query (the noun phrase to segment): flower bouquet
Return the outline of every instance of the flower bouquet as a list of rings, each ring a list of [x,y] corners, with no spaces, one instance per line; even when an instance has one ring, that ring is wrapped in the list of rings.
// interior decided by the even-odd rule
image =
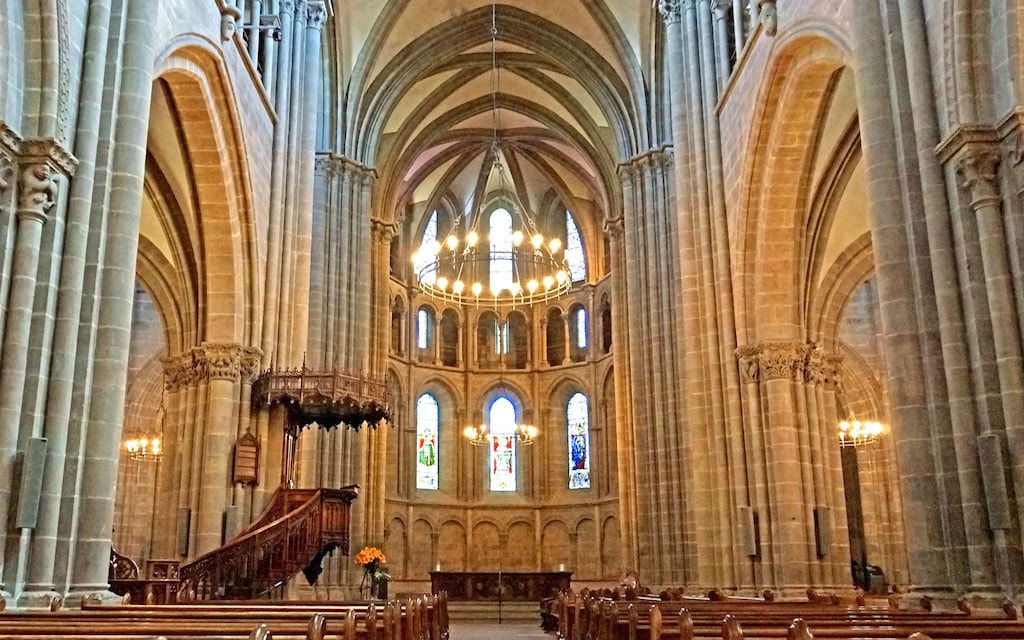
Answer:
[[[375,547],[365,547],[355,556],[355,562],[363,566],[364,571],[360,588],[361,597],[377,598],[386,597],[387,590],[386,583],[390,579],[390,575],[385,571],[382,565],[387,561],[383,552]]]

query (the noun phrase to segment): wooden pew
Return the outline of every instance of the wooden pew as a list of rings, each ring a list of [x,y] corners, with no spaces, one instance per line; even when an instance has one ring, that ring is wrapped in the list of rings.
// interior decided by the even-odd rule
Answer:
[[[902,611],[876,607],[837,605],[835,599],[818,598],[816,603],[776,603],[747,599],[716,599],[698,598],[665,602],[648,598],[638,598],[628,601],[564,594],[556,607],[560,617],[558,626],[560,637],[570,640],[653,640],[657,638],[739,638],[743,632],[736,631],[745,625],[748,637],[765,638],[802,637],[813,630],[815,637],[844,638],[888,638],[902,640],[916,632],[927,634],[933,638],[980,639],[999,639],[1024,638],[1024,624],[1001,618],[986,618],[964,614],[941,614],[922,611]],[[730,624],[723,627],[723,619]]]
[[[168,640],[240,640],[250,637],[256,624],[263,627],[275,638],[321,640],[328,637],[344,640],[447,640],[448,634],[447,599],[443,594],[386,602],[382,609],[375,604],[315,602],[302,603],[264,602],[182,605],[125,605],[114,607],[87,607],[79,611],[39,612],[0,612],[0,638],[24,640],[47,638],[138,640],[162,637]]]

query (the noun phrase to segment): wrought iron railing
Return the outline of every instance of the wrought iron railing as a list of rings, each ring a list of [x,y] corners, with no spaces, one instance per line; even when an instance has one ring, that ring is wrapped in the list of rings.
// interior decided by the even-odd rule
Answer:
[[[279,489],[268,508],[252,526],[226,545],[180,567],[181,584],[178,597],[183,600],[247,599],[263,597],[302,570],[312,582],[320,572],[319,565],[326,553],[336,550],[347,556],[349,551],[349,528],[351,503],[358,496],[358,486],[339,489],[297,490]]]

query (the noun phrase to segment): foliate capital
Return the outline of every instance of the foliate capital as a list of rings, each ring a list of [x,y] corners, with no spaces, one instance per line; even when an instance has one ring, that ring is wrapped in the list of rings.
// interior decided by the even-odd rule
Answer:
[[[237,381],[241,380],[242,356],[242,348],[239,344],[226,343],[204,343],[202,348],[207,376],[210,380],[226,380]]]
[[[777,379],[797,380],[802,376],[806,368],[810,347],[796,342],[765,342],[755,346],[741,347],[734,352],[738,359],[741,378],[744,383],[753,383]]]
[[[681,18],[681,10],[682,0],[656,0],[655,4],[666,25],[679,23]]]

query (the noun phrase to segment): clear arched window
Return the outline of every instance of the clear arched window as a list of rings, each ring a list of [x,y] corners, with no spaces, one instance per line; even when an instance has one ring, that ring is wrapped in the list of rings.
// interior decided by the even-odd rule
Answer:
[[[429,219],[424,231],[414,266],[417,276],[424,267],[432,262],[440,249],[437,238],[438,220],[438,216],[437,211],[434,211]],[[437,273],[433,271],[423,274],[423,276],[420,280],[428,284],[432,284],[436,281]]]
[[[566,211],[566,243],[565,256],[568,263],[572,282],[580,282],[586,280],[586,267],[585,256],[581,237],[577,226],[570,211]]]
[[[575,312],[575,341],[578,349],[587,349],[587,318],[586,309],[583,307],[579,307]]]
[[[587,397],[581,393],[576,393],[570,399],[567,405],[567,414],[569,485],[569,489],[585,489],[590,488],[589,410]]]
[[[416,489],[438,490],[439,476],[438,454],[439,412],[439,407],[435,398],[429,394],[424,394],[417,400],[416,409],[417,446],[416,481]]]
[[[500,208],[491,213],[489,222],[490,262],[490,287],[492,291],[497,291],[510,288],[513,282],[513,263],[512,216],[506,209]]]
[[[490,491],[516,491],[516,411],[514,405],[508,398],[503,396],[496,399],[492,404],[489,411],[489,431],[491,435],[490,468]]]
[[[429,345],[428,340],[429,333],[430,315],[425,308],[421,308],[418,312],[417,317],[417,347],[422,350],[427,349]]]

